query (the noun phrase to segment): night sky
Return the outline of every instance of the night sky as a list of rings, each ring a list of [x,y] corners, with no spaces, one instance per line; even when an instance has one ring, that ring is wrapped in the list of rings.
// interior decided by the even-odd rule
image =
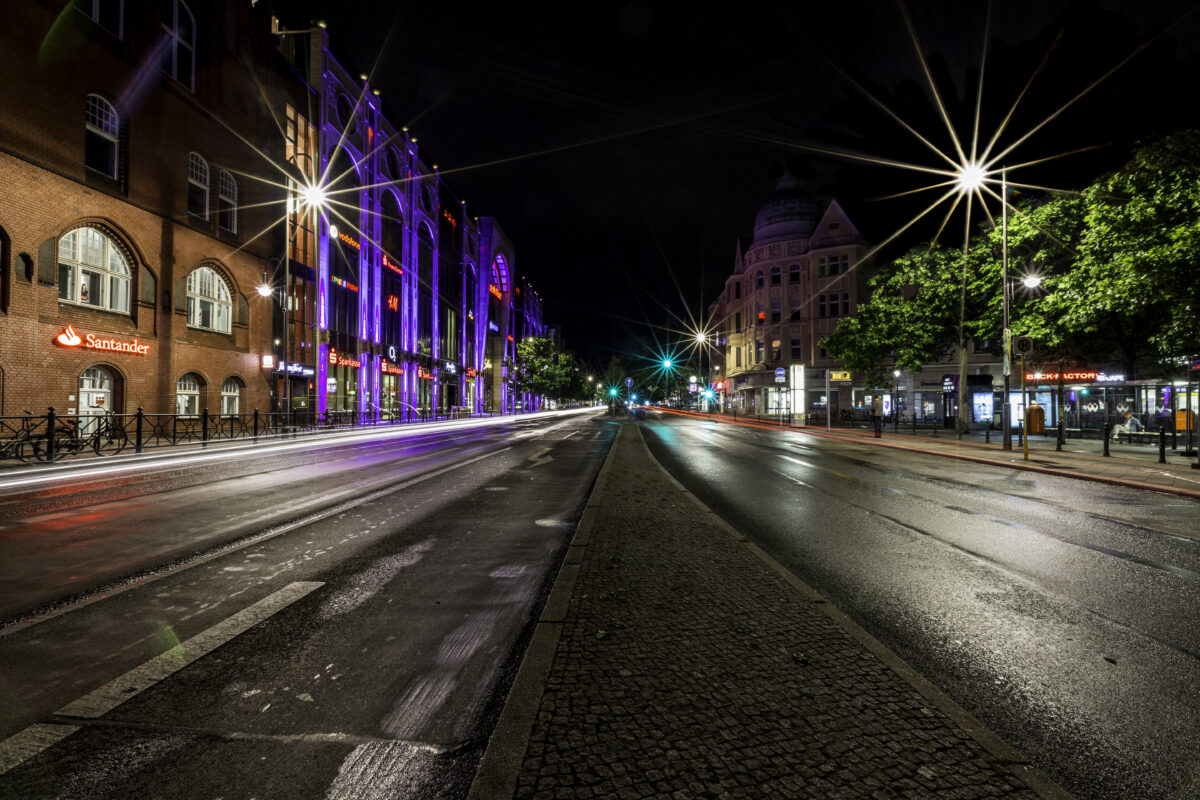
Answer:
[[[1014,151],[1007,163],[1017,164],[1092,145],[1098,149],[1022,170],[1010,179],[1063,189],[1078,188],[1127,160],[1134,143],[1200,124],[1200,12],[1196,0],[1140,2],[997,2],[990,12],[985,2],[755,2],[571,2],[567,3],[279,3],[281,16],[292,27],[323,18],[335,53],[352,73],[369,72],[393,123],[407,125],[473,215],[495,215],[516,246],[517,266],[546,300],[547,321],[561,324],[569,347],[599,367],[613,354],[647,357],[652,343],[712,302],[732,268],[736,243],[749,244],[755,214],[787,166],[822,201],[835,196],[870,242],[881,242],[934,197],[879,198],[934,182],[928,175],[819,154],[808,148],[833,148],[929,166],[944,163],[853,86],[857,82],[940,148],[953,152],[905,23],[905,8],[960,137],[969,140],[988,23],[981,128],[989,137],[1026,84],[1037,73],[999,143],[1009,145],[1149,41],[1149,45]],[[934,235],[942,215],[937,213],[879,255],[883,259]]]

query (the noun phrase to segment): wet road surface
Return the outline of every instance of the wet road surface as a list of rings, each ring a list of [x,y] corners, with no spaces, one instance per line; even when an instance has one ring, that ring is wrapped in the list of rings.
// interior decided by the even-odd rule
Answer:
[[[1200,764],[1193,745],[1200,726],[1200,504],[1176,497],[847,443],[796,432],[769,431],[675,417],[652,418],[643,425],[652,451],[677,479],[735,527],[829,599],[1080,798],[1200,798]]]
[[[9,616],[26,615],[0,632],[0,797],[42,798],[193,797],[298,798],[463,797],[567,542],[613,437],[613,426],[589,414],[369,442],[345,443],[158,470],[160,477],[93,475],[91,488],[30,497],[9,503],[0,541],[30,568],[22,572],[11,560],[0,575],[0,597]],[[36,608],[72,592],[85,598],[54,613],[28,616]],[[54,555],[39,565],[32,555],[49,542]]]

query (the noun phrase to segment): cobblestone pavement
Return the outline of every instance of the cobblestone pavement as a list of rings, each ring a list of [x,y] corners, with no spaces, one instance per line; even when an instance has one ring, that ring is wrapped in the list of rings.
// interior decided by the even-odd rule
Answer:
[[[508,705],[531,704],[525,750],[507,743],[515,761],[509,783],[477,780],[471,797],[512,797],[534,800],[581,798],[810,798],[817,800],[848,798],[1058,798],[1069,797],[985,729],[969,735],[960,724],[980,726],[959,708],[958,723],[927,696],[902,677],[889,663],[904,666],[845,619],[844,626],[811,590],[788,579],[669,478],[652,459],[636,424],[625,424],[589,504],[595,512],[586,546],[568,553],[564,576],[578,556],[578,573],[545,669],[533,678],[544,691],[529,693],[529,655]],[[503,718],[492,741],[515,734]],[[496,762],[486,755],[480,772],[494,772]]]

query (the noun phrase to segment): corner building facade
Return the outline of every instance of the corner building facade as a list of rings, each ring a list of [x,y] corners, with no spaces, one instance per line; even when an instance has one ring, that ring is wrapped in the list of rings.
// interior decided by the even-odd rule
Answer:
[[[850,407],[849,391],[825,392],[825,372],[841,366],[824,352],[820,341],[833,332],[841,318],[854,314],[867,286],[863,262],[868,247],[836,199],[820,211],[816,202],[791,175],[785,174],[756,216],[752,242],[743,254],[739,243],[725,289],[713,305],[714,318],[719,320],[721,343],[712,381],[723,407],[751,415],[805,414]],[[777,369],[783,369],[784,381],[776,382]]]
[[[5,187],[0,212],[0,414],[44,413],[46,406],[84,419],[112,412],[211,413],[234,414],[269,406],[269,382],[259,367],[269,345],[272,314],[254,289],[261,281],[267,244],[254,235],[268,225],[270,193],[249,175],[263,172],[263,157],[249,145],[272,125],[266,102],[260,104],[256,76],[270,74],[274,60],[268,18],[251,4],[214,5],[126,0],[122,3],[21,3],[6,7],[0,45],[0,172]],[[268,79],[267,92],[277,91],[279,83]]]

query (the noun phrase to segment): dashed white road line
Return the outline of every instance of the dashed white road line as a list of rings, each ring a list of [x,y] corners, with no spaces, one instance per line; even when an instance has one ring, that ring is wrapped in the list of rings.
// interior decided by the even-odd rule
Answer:
[[[320,582],[294,582],[215,625],[166,651],[58,710],[56,715],[96,719],[287,607],[324,584]],[[77,730],[80,726],[40,723],[29,727],[0,743],[0,775],[31,757],[41,752]]]

